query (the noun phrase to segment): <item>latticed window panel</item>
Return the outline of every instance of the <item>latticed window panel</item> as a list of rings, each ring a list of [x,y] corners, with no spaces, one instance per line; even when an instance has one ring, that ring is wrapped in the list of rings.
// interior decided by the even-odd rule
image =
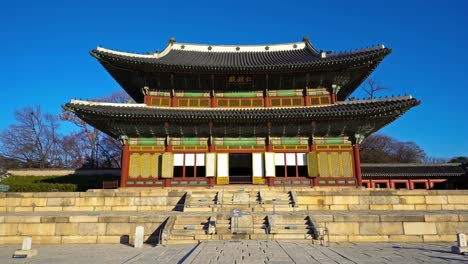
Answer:
[[[346,177],[350,177],[354,175],[353,170],[352,158],[351,153],[347,152],[342,152],[344,153],[341,153],[343,168],[343,176]]]
[[[196,98],[184,98],[182,99],[177,99],[177,106],[180,107],[210,107],[211,105],[211,99],[207,99],[203,98],[204,99]]]
[[[169,97],[151,97],[150,104],[152,106],[170,107],[171,105],[171,98]]]
[[[273,107],[290,107],[303,106],[304,104],[304,99],[301,97],[289,97],[283,98],[279,97],[277,98],[269,98],[270,104]]]
[[[149,178],[151,175],[151,155],[148,153],[146,153],[141,155],[140,159],[141,173],[141,177],[144,178]]]
[[[136,153],[132,153],[130,156],[129,163],[129,178],[136,178],[140,176],[140,154]]]
[[[314,177],[318,176],[323,177],[353,177],[353,160],[351,152],[314,152],[307,153],[307,158],[308,174],[310,177]]]
[[[331,101],[330,96],[326,95],[328,96],[311,96],[310,99],[310,104],[313,105],[327,105],[331,103]]]
[[[339,153],[335,152],[331,152],[333,153],[329,153],[330,158],[331,172],[331,176],[335,176],[334,177],[338,176],[342,176],[341,172],[340,171],[341,163],[340,165]]]
[[[328,167],[329,162],[328,157],[328,153],[318,153],[319,169],[319,175],[322,177],[330,177],[329,166]]]
[[[129,161],[129,178],[162,178],[162,162],[163,162],[161,153],[146,153],[142,154],[138,153],[131,153]],[[167,165],[172,168],[172,163]]]
[[[258,107],[264,107],[263,98],[237,98],[227,99],[221,98],[223,99],[216,99],[217,101],[217,106],[219,107],[232,108],[239,108]]]

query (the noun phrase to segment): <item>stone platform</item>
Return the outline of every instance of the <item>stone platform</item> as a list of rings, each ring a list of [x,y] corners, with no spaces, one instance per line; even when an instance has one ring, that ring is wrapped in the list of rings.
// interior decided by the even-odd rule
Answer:
[[[468,233],[468,191],[444,191],[358,190],[353,189],[333,190],[321,190],[306,188],[240,186],[223,188],[193,188],[185,191],[179,188],[155,189],[94,190],[83,193],[0,193],[0,244],[20,244],[24,236],[31,236],[34,244],[107,243],[120,243],[128,241],[132,244],[136,226],[144,226],[146,243],[193,244],[209,240],[269,240],[317,243],[321,239],[338,242],[455,242],[457,232]],[[238,209],[243,213],[240,219],[232,218],[231,209]]]

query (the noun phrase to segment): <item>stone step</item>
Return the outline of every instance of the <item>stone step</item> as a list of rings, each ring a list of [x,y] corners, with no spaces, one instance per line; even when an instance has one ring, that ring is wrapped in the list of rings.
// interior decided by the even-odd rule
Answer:
[[[311,239],[311,236],[307,234],[272,234],[272,239],[279,240],[285,239],[296,240],[296,239],[298,240]]]
[[[171,236],[172,235],[185,235],[206,234],[206,230],[192,230],[178,229],[174,229],[170,231]]]
[[[195,219],[197,220],[189,221],[182,221],[176,220],[174,223],[174,225],[205,225],[208,221],[208,219]]]
[[[298,230],[300,229],[296,230],[282,229],[273,229],[275,230],[275,234],[307,234],[312,231],[304,230]]]
[[[199,240],[198,240],[191,239],[193,240],[184,239],[186,240],[182,239],[178,239],[176,240],[169,240],[167,241],[167,245],[171,245],[186,244],[198,244],[199,242]]]
[[[183,230],[181,229],[186,230],[190,230],[185,228],[187,227],[192,227],[196,229],[194,230],[198,230],[199,229],[203,230],[208,226],[206,225],[186,225],[174,224],[173,227],[174,230],[178,229]]]
[[[214,210],[209,206],[205,206],[207,207],[186,207],[184,208],[184,212],[211,212]]]

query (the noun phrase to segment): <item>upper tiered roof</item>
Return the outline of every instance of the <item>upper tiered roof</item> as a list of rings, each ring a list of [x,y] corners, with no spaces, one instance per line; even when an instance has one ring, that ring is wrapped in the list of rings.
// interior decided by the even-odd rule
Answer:
[[[282,44],[246,45],[218,45],[183,43],[179,43],[171,39],[165,49],[161,52],[142,54],[118,51],[99,47],[91,51],[91,55],[95,57],[127,92],[138,102],[144,101],[141,90],[155,75],[164,73],[201,74],[216,74],[220,75],[235,74],[264,74],[268,73],[303,74],[309,73],[320,77],[324,83],[332,83],[342,86],[337,99],[342,100],[347,98],[392,50],[381,44],[373,47],[344,52],[325,52],[317,50],[306,37],[303,41]],[[215,89],[225,89],[222,87],[215,87]],[[172,87],[163,87],[169,89]]]
[[[341,64],[358,64],[375,60],[379,61],[392,50],[380,45],[374,47],[339,53],[333,53],[319,52],[306,38],[305,41],[281,44],[251,45],[214,45],[170,42],[161,53],[143,54],[131,53],[112,50],[99,47],[91,51],[91,54],[101,61],[140,64],[140,67],[148,66],[165,71],[185,71],[189,70],[217,72],[234,71],[251,71],[298,70],[315,69],[335,67]]]

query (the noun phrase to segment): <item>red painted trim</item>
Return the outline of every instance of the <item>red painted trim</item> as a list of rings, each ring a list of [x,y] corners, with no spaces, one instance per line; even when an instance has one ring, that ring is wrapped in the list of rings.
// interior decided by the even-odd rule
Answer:
[[[396,188],[395,184],[398,183],[405,183],[406,185],[406,189],[409,189],[408,181],[406,180],[390,180],[390,188],[396,189]]]
[[[129,150],[129,146],[127,143],[123,146],[122,151],[122,159],[121,178],[120,187],[126,187],[129,171],[129,158],[130,154]]]
[[[310,106],[311,104],[310,100],[310,96],[309,95],[305,95],[304,98],[304,105],[306,106]]]
[[[316,147],[317,146],[313,144],[311,145],[310,146],[310,151],[312,152],[317,151]]]
[[[267,177],[266,180],[267,185],[270,186],[274,186],[274,177]]]
[[[355,173],[355,177],[357,182],[357,186],[359,187],[362,186],[362,177],[361,170],[360,159],[359,144],[355,144],[353,145],[354,157]]]

